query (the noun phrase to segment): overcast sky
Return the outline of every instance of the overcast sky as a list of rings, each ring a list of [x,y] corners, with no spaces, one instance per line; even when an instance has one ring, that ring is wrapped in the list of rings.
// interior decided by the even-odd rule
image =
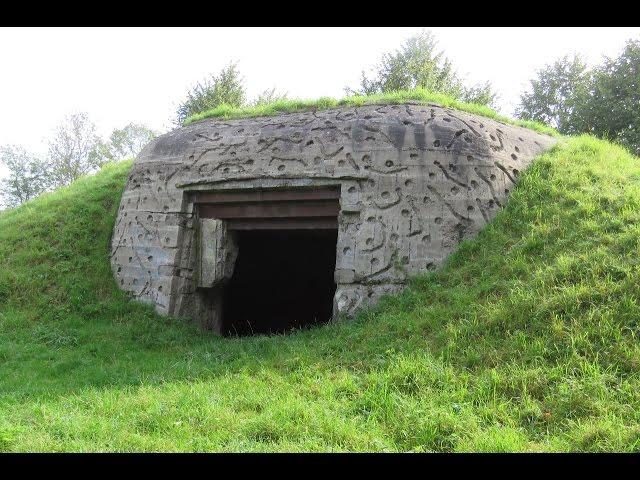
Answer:
[[[357,86],[361,71],[377,63],[382,53],[396,48],[408,37],[421,31],[423,27],[383,28],[0,28],[0,144],[20,144],[35,152],[46,152],[46,139],[66,114],[86,111],[104,136],[130,122],[142,123],[160,131],[169,130],[176,107],[190,86],[209,73],[216,73],[231,61],[237,61],[250,98],[267,88],[275,87],[293,97],[344,96],[344,86]],[[600,62],[602,55],[618,55],[627,39],[640,37],[640,28],[482,28],[424,27],[432,31],[458,71],[471,82],[490,81],[500,96],[500,111],[511,116],[519,96],[536,70],[566,53],[581,53],[592,63]]]

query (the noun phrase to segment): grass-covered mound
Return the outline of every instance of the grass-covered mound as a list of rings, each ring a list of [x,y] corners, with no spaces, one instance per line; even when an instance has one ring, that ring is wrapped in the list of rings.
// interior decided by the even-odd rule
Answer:
[[[422,104],[436,104],[443,107],[452,108],[493,119],[501,122],[525,127],[546,134],[557,136],[558,132],[554,129],[544,124],[538,122],[514,119],[500,114],[484,105],[462,102],[449,95],[431,92],[423,88],[417,88],[410,90],[401,90],[388,93],[371,95],[356,95],[338,99],[327,97],[312,100],[298,99],[281,99],[270,103],[251,106],[235,107],[224,104],[217,107],[189,117],[183,123],[187,125],[208,118],[221,118],[225,119],[267,116],[313,110],[324,110],[341,106],[358,106],[374,104],[403,104],[408,102]]]
[[[418,278],[405,293],[385,299],[379,307],[362,313],[354,323],[339,323],[286,336],[224,339],[201,333],[189,323],[157,316],[150,308],[125,299],[110,275],[108,243],[118,202],[130,163],[118,164],[14,210],[0,214],[0,450],[245,450],[454,451],[640,450],[640,161],[612,144],[585,136],[564,141],[542,157],[523,175],[505,210],[474,240],[463,244],[441,271]]]

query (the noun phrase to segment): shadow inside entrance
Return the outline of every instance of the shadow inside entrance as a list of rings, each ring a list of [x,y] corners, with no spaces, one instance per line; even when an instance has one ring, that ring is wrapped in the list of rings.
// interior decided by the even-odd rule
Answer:
[[[281,333],[294,329],[304,328],[327,322],[331,317],[336,286],[334,280],[337,234],[337,230],[249,230],[236,232],[239,252],[233,276],[224,289],[222,334],[227,336]]]

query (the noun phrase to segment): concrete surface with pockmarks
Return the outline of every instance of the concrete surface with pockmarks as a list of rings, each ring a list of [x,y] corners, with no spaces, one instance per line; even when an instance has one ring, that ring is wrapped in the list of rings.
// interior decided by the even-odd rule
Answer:
[[[118,285],[137,299],[152,303],[160,313],[198,318],[207,307],[199,296],[198,217],[191,195],[199,191],[340,186],[336,255],[334,313],[352,314],[362,305],[374,303],[384,294],[400,290],[410,276],[439,267],[462,240],[473,237],[503,207],[518,178],[534,157],[553,145],[557,139],[530,130],[435,105],[407,104],[397,105],[368,105],[245,119],[207,119],[162,135],[146,146],[134,163],[121,201],[112,240],[111,262]]]

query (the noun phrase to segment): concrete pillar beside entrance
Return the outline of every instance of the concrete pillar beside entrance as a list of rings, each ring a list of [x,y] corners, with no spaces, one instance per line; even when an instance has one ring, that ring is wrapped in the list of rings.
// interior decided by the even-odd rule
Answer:
[[[202,323],[204,328],[220,333],[222,325],[223,297],[224,286],[232,277],[236,260],[238,253],[238,249],[232,233],[228,231],[225,220],[205,218],[200,218],[198,228],[198,258],[197,287],[206,298],[205,302],[207,306]]]

